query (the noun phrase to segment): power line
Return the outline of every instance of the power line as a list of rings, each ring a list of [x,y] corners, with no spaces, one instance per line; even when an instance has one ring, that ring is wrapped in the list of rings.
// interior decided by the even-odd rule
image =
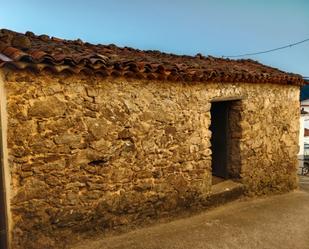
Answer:
[[[287,48],[291,48],[292,47],[309,41],[309,38],[298,42],[296,42],[291,44],[276,48],[268,50],[252,53],[241,54],[237,55],[223,56],[222,57],[230,58],[241,57],[254,55],[263,54],[275,51],[280,50]]]

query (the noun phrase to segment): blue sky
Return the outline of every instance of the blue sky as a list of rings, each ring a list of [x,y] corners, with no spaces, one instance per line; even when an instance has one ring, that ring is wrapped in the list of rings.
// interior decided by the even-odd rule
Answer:
[[[108,44],[113,43],[120,46],[130,46],[142,49],[152,49],[181,54],[194,54],[199,53],[216,56],[240,54],[275,48],[304,39],[309,38],[309,0],[303,0],[207,0],[69,0],[11,0],[13,1],[2,1],[0,11],[0,27],[22,32],[29,30],[39,34],[44,34],[69,39],[79,38],[94,43]],[[309,76],[309,41],[298,46],[275,52],[251,57],[265,64],[277,67],[283,70]]]

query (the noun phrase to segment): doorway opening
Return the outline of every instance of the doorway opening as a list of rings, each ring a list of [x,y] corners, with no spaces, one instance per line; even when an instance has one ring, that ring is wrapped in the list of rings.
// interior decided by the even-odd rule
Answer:
[[[240,179],[241,168],[240,147],[239,147],[241,135],[240,121],[241,117],[241,100],[233,100],[231,101],[220,101],[211,103],[211,122],[210,129],[212,133],[211,139],[212,159],[212,165],[213,185],[221,182],[227,179]]]

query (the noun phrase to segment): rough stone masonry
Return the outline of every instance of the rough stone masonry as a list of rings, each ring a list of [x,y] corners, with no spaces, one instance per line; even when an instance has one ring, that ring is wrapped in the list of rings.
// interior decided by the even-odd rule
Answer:
[[[231,158],[240,169],[240,179],[246,187],[248,194],[261,194],[287,191],[296,187],[296,172],[298,144],[299,87],[291,85],[239,83],[191,83],[114,78],[104,78],[96,76],[55,74],[44,72],[38,74],[27,71],[15,71],[2,69],[7,105],[7,132],[8,164],[10,175],[9,216],[12,235],[12,249],[63,248],[72,241],[70,235],[95,230],[108,230],[154,218],[204,202],[210,194],[211,184],[210,114],[211,100],[221,98],[239,98],[238,105],[232,111],[238,113],[239,127],[233,138],[240,142],[231,145],[238,154]]]

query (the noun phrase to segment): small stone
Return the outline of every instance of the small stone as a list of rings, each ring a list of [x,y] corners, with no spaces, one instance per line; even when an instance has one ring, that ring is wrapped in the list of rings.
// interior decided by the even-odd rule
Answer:
[[[98,91],[96,89],[88,87],[87,89],[86,87],[87,95],[90,97],[96,97],[98,95]]]
[[[173,136],[175,135],[177,131],[175,127],[170,126],[166,128],[165,129],[165,134]]]
[[[94,141],[91,145],[92,148],[96,150],[101,152],[102,153],[106,154],[111,152],[112,144],[110,141],[104,139],[100,139],[102,140]]]
[[[108,135],[108,125],[106,121],[104,120],[96,120],[92,123],[89,123],[89,128],[88,128],[90,133],[97,139],[99,139],[103,138]]]
[[[131,138],[133,135],[130,131],[129,129],[126,129],[122,130],[122,131],[118,133],[118,137],[119,139],[123,139],[123,140]]]
[[[81,135],[79,134],[72,134],[66,133],[58,136],[56,136],[54,140],[56,144],[66,144],[72,147],[72,146],[75,147],[79,145],[81,141]]]

